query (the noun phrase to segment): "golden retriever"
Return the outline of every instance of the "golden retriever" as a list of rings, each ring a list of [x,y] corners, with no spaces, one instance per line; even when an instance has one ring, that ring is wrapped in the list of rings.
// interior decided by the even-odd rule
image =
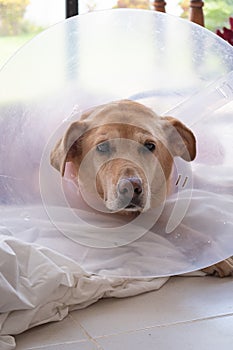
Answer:
[[[67,162],[72,162],[78,182],[88,191],[100,198],[107,212],[135,215],[162,204],[171,190],[171,177],[173,165],[173,158],[178,156],[188,162],[194,160],[196,153],[196,141],[192,131],[177,119],[170,117],[160,117],[150,109],[139,103],[128,100],[121,100],[94,108],[84,113],[79,121],[73,122],[51,152],[51,163],[63,176]],[[204,270],[209,273],[221,276],[229,276],[233,270],[232,259],[228,259]]]

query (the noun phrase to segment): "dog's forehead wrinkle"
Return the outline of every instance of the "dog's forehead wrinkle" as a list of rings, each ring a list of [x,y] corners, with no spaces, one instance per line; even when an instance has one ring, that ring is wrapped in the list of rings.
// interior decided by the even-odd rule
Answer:
[[[104,124],[97,127],[93,127],[90,131],[90,136],[94,139],[96,143],[114,139],[129,139],[133,140],[137,142],[142,142],[142,143],[148,139],[153,138],[156,134],[160,135],[159,130],[155,131],[153,127],[146,126],[141,126],[123,123],[112,123],[108,124]]]

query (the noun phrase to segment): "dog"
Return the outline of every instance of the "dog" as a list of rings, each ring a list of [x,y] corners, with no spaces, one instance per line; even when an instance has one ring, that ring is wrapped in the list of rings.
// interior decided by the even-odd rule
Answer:
[[[95,197],[98,197],[107,212],[134,216],[161,205],[172,191],[171,181],[174,157],[179,157],[188,162],[193,161],[196,156],[196,140],[193,132],[178,119],[171,117],[161,117],[149,108],[137,102],[129,100],[120,100],[96,107],[84,113],[79,120],[74,122],[69,126],[64,135],[57,143],[51,153],[50,157],[51,165],[64,176],[66,163],[71,162],[74,170],[74,175],[80,186]],[[232,274],[233,268],[233,260],[230,258],[203,270],[209,274],[216,274],[222,277]]]

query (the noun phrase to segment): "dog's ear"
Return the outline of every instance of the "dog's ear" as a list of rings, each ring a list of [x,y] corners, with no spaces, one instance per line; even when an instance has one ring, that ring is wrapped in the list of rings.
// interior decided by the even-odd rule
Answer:
[[[81,149],[80,142],[81,138],[87,129],[87,123],[83,121],[78,121],[72,123],[66,131],[64,135],[57,143],[51,152],[50,157],[50,161],[52,166],[56,169],[64,176],[65,170],[66,162],[72,161],[76,157],[78,157],[81,153]]]
[[[184,125],[181,121],[172,117],[164,117],[163,120],[165,120],[165,132],[166,132],[169,144],[169,148],[173,155],[174,156],[179,156],[187,161],[191,161],[195,159],[196,153],[196,140],[194,135],[191,130]]]

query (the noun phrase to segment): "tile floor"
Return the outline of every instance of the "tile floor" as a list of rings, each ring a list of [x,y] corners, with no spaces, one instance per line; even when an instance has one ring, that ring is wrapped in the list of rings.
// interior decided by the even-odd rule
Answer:
[[[178,349],[191,350],[231,350],[233,346],[233,278],[220,279],[212,277],[173,277],[159,290],[130,298],[120,299],[104,299],[92,305],[85,309],[71,312],[67,318],[60,322],[52,323],[34,328],[16,337],[17,350],[39,349],[44,350],[162,350],[174,350]]]

